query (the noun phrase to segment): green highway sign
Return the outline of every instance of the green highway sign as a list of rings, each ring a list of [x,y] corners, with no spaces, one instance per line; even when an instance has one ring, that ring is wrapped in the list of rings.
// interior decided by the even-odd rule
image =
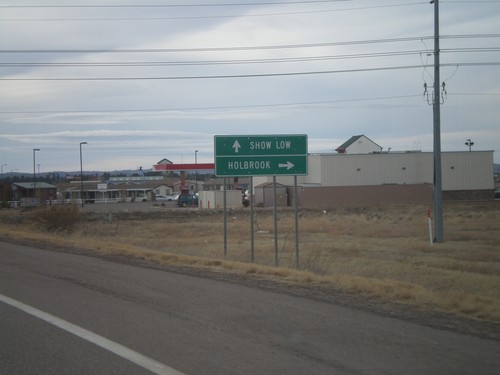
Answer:
[[[244,176],[267,175],[305,175],[308,173],[307,158],[308,153],[307,148],[307,135],[238,135],[234,136],[214,136],[215,162],[215,172],[216,176]]]

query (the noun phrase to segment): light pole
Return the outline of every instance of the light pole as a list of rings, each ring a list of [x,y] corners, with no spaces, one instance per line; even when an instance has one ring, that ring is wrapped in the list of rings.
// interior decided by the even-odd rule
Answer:
[[[40,149],[36,148],[34,149],[33,150],[33,198],[37,197],[36,196],[36,162],[35,153],[36,151],[40,151]]]
[[[469,151],[471,151],[471,148],[474,144],[475,143],[470,140],[472,139],[467,139],[465,143],[465,145],[469,147]]]
[[[82,155],[82,146],[83,144],[87,144],[87,142],[80,142],[79,146],[80,150],[80,167],[81,175],[80,173],[81,187],[80,191],[81,201],[81,205],[82,209],[84,207],[83,190],[83,174]]]
[[[198,191],[198,187],[197,178],[198,172],[196,168],[195,173],[195,195]],[[197,165],[197,156],[198,150],[195,150],[195,165]]]

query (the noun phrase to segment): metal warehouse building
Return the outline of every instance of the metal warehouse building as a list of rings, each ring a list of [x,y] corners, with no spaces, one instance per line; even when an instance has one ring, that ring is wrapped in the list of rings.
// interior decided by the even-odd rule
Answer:
[[[433,153],[416,151],[400,152],[386,152],[376,151],[368,154],[351,154],[347,153],[331,154],[311,154],[308,158],[308,176],[298,176],[297,180],[300,187],[299,202],[303,207],[325,207],[326,203],[334,204],[373,203],[399,202],[404,203],[426,203],[432,201],[433,167]],[[493,151],[465,151],[461,152],[442,152],[442,186],[444,199],[492,199],[494,194],[493,163]],[[294,186],[293,176],[277,177],[277,182],[289,186]],[[272,181],[272,177],[256,178],[254,184]]]
[[[358,186],[392,184],[420,184],[433,182],[433,153],[410,152],[402,153],[385,153],[358,155],[310,155],[309,160],[309,175],[303,177],[302,184],[314,184],[320,186]],[[493,190],[493,176],[492,172],[493,160],[493,151],[475,151],[473,152],[450,152],[442,153],[442,175],[444,191],[469,190]]]

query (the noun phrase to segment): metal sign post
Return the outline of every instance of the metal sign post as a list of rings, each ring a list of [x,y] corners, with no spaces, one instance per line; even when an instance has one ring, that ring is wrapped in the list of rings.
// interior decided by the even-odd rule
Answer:
[[[300,270],[299,255],[299,238],[298,229],[299,231],[298,222],[298,189],[297,176],[294,176],[294,209],[295,231],[295,235],[296,257],[296,268]]]
[[[251,245],[251,261],[253,264],[255,259],[254,254],[254,207],[253,186],[253,177],[250,177],[250,184],[249,188],[250,188],[249,192],[250,208],[250,225]]]
[[[254,262],[254,243],[253,222],[254,218],[253,185],[253,176],[273,176],[274,231],[275,259],[275,266],[279,266],[277,210],[276,176],[294,176],[295,198],[294,206],[295,216],[296,267],[299,268],[298,229],[297,188],[297,175],[308,175],[308,158],[307,135],[215,135],[214,142],[215,176],[224,177],[224,255],[227,255],[227,236],[226,199],[225,195],[226,183],[226,177],[250,176],[251,182],[250,186],[251,246],[251,261]]]
[[[279,266],[278,249],[278,227],[277,220],[278,222],[277,211],[276,182],[276,176],[273,176],[273,204],[274,232],[274,239],[275,261],[275,266],[277,267]]]
[[[226,189],[227,179],[223,177],[223,201],[224,221],[224,256],[228,255],[227,254],[227,198]]]

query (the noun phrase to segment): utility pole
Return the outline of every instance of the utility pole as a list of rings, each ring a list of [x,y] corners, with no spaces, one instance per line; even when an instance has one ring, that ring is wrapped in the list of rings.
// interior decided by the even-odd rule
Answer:
[[[444,237],[443,230],[442,186],[441,151],[440,111],[441,102],[440,87],[440,52],[439,17],[439,0],[431,0],[430,4],[434,4],[434,89],[433,112],[433,118],[434,140],[433,144],[434,164],[434,189],[433,193],[434,205],[435,227],[435,242],[442,242]]]
[[[196,195],[198,192],[198,171],[196,168],[195,175],[195,185],[196,183],[194,195]],[[197,165],[197,154],[199,150],[195,150],[195,154],[194,152],[195,158],[195,165]]]
[[[40,150],[39,148],[35,148],[34,150],[33,148],[33,198],[36,198],[36,168],[35,170],[36,164],[36,159],[35,152]]]
[[[83,173],[82,154],[82,145],[87,144],[87,142],[80,142],[79,146],[80,154],[80,191],[81,205],[82,209],[84,207],[83,188]]]

